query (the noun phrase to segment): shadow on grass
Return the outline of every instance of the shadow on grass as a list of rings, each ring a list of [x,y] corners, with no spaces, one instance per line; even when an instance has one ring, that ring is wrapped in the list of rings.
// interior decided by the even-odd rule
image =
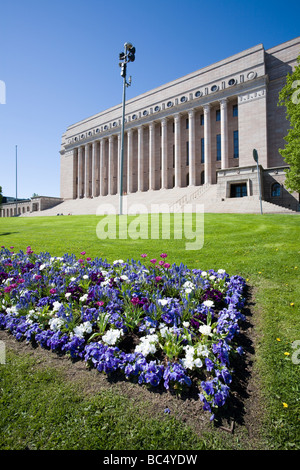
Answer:
[[[0,236],[9,236],[9,235],[18,233],[20,232],[0,232]]]
[[[247,412],[246,405],[247,400],[251,399],[249,391],[249,384],[251,380],[253,372],[253,359],[255,351],[253,341],[253,330],[254,326],[252,320],[253,315],[252,310],[255,303],[253,292],[253,288],[247,286],[245,297],[246,301],[242,312],[245,316],[245,320],[240,327],[240,332],[238,336],[238,345],[243,348],[244,355],[237,355],[231,365],[233,370],[232,377],[232,382],[230,386],[231,391],[231,395],[226,406],[222,408],[216,416],[215,424],[229,432],[233,433],[234,423],[241,426],[245,425],[245,416]]]

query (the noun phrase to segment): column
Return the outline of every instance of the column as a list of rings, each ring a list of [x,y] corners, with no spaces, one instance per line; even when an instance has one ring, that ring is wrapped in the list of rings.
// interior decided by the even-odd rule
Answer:
[[[92,197],[96,197],[96,185],[97,173],[96,169],[97,149],[97,142],[93,142],[92,145],[92,187],[91,195]]]
[[[83,149],[84,148],[80,147],[78,149],[78,182],[77,193],[77,197],[80,198],[82,197],[82,168],[83,154],[82,156]]]
[[[143,153],[143,126],[139,126],[138,129],[138,191],[143,191],[144,187],[144,184],[143,180],[144,176]]]
[[[113,155],[113,136],[109,136],[109,140],[108,159],[108,194],[110,195],[114,194],[113,187],[114,168]]]
[[[85,146],[85,186],[84,197],[89,197],[90,195],[90,157],[90,146],[91,145],[87,144]]]
[[[132,154],[133,147],[131,146],[133,145],[132,138],[132,129],[129,129],[127,133],[127,193],[131,193],[133,188],[132,187],[133,180],[132,173],[133,173],[132,160],[133,155]]]
[[[211,176],[211,133],[210,110],[210,105],[208,104],[204,106],[204,148],[205,160],[204,164],[205,178],[204,182],[207,183],[211,184],[212,180]]]
[[[195,186],[196,184],[196,160],[195,139],[195,112],[194,110],[190,110],[188,114],[189,120],[189,185]]]
[[[161,188],[163,189],[167,188],[167,169],[168,171],[167,164],[167,121],[164,117],[161,121]]]
[[[104,150],[105,140],[102,138],[100,141],[100,160],[99,179],[100,179],[99,183],[100,187],[99,192],[100,190],[100,196],[104,196],[105,194],[105,180],[104,161]]]
[[[181,134],[180,130],[181,122],[180,115],[179,113],[174,116],[174,135],[175,157],[175,187],[181,187]]]
[[[78,196],[78,192],[77,194],[78,188],[78,150],[79,149],[75,148],[73,150],[73,197],[71,198],[76,199]]]
[[[221,168],[223,169],[228,168],[229,164],[228,157],[228,126],[227,105],[227,99],[223,99],[220,101],[221,115]]]
[[[155,190],[155,125],[152,121],[149,125],[149,189],[151,190]]]

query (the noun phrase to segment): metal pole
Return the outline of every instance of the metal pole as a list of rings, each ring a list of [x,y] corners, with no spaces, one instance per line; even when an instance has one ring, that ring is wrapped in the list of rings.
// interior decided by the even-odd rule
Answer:
[[[16,146],[16,217],[18,214],[18,205],[17,190],[17,144]]]
[[[119,55],[120,60],[124,61],[118,64],[122,67],[121,75],[123,78],[123,100],[122,109],[123,107],[122,116],[121,139],[121,151],[119,157],[119,193],[120,191],[119,198],[119,215],[122,215],[123,211],[122,202],[123,204],[123,172],[124,150],[124,138],[125,116],[125,101],[126,87],[131,84],[131,76],[128,84],[126,80],[127,63],[135,60],[135,49],[130,42],[126,42],[124,45],[124,52]]]
[[[122,208],[123,184],[123,171],[124,149],[124,137],[125,115],[125,106],[126,84],[126,73],[123,79],[123,106],[122,117],[121,138],[121,150],[119,166],[119,176],[120,180],[119,185],[120,186],[119,191],[120,191],[119,198],[119,214],[122,215],[123,207]]]
[[[253,157],[257,164],[257,174],[258,180],[259,192],[260,206],[260,210],[261,214],[263,213],[262,208],[262,203],[261,186],[260,173],[259,168],[258,157],[258,153],[256,149],[253,149]]]
[[[260,211],[262,215],[263,212],[262,208],[262,204],[261,187],[260,174],[258,160],[257,161],[257,170],[258,180],[259,190],[260,206]]]

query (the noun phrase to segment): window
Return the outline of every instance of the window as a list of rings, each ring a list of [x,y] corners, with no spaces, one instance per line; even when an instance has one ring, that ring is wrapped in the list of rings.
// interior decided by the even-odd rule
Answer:
[[[175,146],[173,143],[173,168],[175,168]]]
[[[188,167],[189,163],[189,141],[187,141],[186,144],[186,164]]]
[[[216,140],[217,156],[217,161],[220,161],[221,159],[221,134],[217,134],[216,136]]]
[[[186,119],[186,129],[189,129],[189,119]]]
[[[200,117],[200,124],[203,125],[204,125],[204,115],[203,113]]]
[[[220,110],[217,110],[216,113],[216,121],[220,121],[221,115],[220,114]]]
[[[271,195],[272,197],[276,197],[280,196],[281,192],[281,187],[279,183],[274,183],[271,188]]]
[[[234,150],[234,158],[239,158],[239,143],[238,130],[237,130],[233,132],[233,136]]]
[[[230,191],[230,196],[231,198],[235,198],[247,196],[247,184],[245,183],[240,183],[238,184],[231,184]]]
[[[205,157],[205,151],[204,142],[204,138],[201,138],[201,163],[204,163]]]
[[[238,115],[238,105],[236,104],[237,105],[233,105],[233,117],[237,117]]]

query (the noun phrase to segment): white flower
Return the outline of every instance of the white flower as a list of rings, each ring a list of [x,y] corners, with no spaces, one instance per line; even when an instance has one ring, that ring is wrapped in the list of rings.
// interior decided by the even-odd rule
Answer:
[[[203,302],[203,305],[207,307],[214,307],[214,302],[211,300],[207,300]]]
[[[124,275],[121,275],[120,278],[122,281],[127,281],[128,280],[128,276]]]
[[[69,280],[72,282],[76,281],[76,279],[77,278],[73,277]]]
[[[41,271],[47,266],[44,264],[42,264],[39,269]]]
[[[186,369],[193,369],[194,365],[194,361],[192,357],[190,356],[186,356],[188,357],[185,357],[182,361],[183,364]]]
[[[202,271],[201,275],[204,277],[208,276],[207,275],[207,272],[206,271]]]
[[[53,303],[53,311],[58,311],[62,305],[60,302],[56,301]]]
[[[141,338],[141,342],[136,346],[135,351],[135,352],[140,353],[145,357],[150,354],[154,354],[156,351],[156,344],[158,341],[158,336],[155,334],[151,334]]]
[[[165,337],[169,330],[169,328],[164,324],[160,324],[159,327],[161,336],[164,337]]]
[[[6,313],[11,314],[17,313],[18,311],[16,307],[17,306],[14,306],[6,308]]]
[[[211,336],[212,332],[211,334],[211,327],[208,325],[201,325],[199,328],[199,330],[202,334],[207,336]]]
[[[120,260],[116,260],[112,263],[115,264],[121,264],[125,262],[121,259]]]
[[[186,281],[183,285],[182,287],[184,288],[188,288],[193,289],[195,288],[195,285],[190,281]]]
[[[211,280],[217,279],[216,278],[216,276],[212,275],[208,278]]]
[[[197,354],[198,356],[201,355],[205,357],[208,357],[209,353],[209,351],[207,345],[199,345],[199,347],[197,349]]]
[[[186,292],[187,294],[192,292],[194,290],[190,288],[186,288],[185,290],[185,294]]]
[[[62,318],[57,317],[53,317],[53,318],[49,320],[49,325],[51,330],[56,331],[60,330],[60,329],[64,324],[64,322]]]
[[[87,300],[88,294],[85,294],[78,299],[82,302],[83,302]]]
[[[89,279],[89,276],[87,275],[83,275],[83,279],[86,279],[84,280]]]
[[[194,367],[194,354],[195,352],[194,347],[193,347],[189,345],[184,347],[186,353],[185,357],[182,361],[183,364],[185,368],[189,369],[193,369]]]
[[[102,337],[102,339],[106,344],[111,345],[117,344],[116,343],[123,334],[123,332],[122,330],[114,329],[109,329]]]
[[[158,299],[158,303],[162,306],[166,306],[164,305],[168,304],[168,300],[164,299]]]
[[[190,323],[185,321],[184,320],[183,325],[186,329],[187,328],[190,326]]]
[[[195,367],[200,368],[203,366],[203,363],[200,358],[196,358],[194,361],[194,363]]]
[[[88,321],[85,322],[79,325],[74,328],[73,333],[77,336],[82,338],[83,337],[85,333],[91,333],[92,331],[92,326],[90,322]]]
[[[219,269],[218,272],[220,274],[224,274],[226,271],[223,269]]]
[[[68,299],[72,294],[69,292],[65,294],[65,297]]]

